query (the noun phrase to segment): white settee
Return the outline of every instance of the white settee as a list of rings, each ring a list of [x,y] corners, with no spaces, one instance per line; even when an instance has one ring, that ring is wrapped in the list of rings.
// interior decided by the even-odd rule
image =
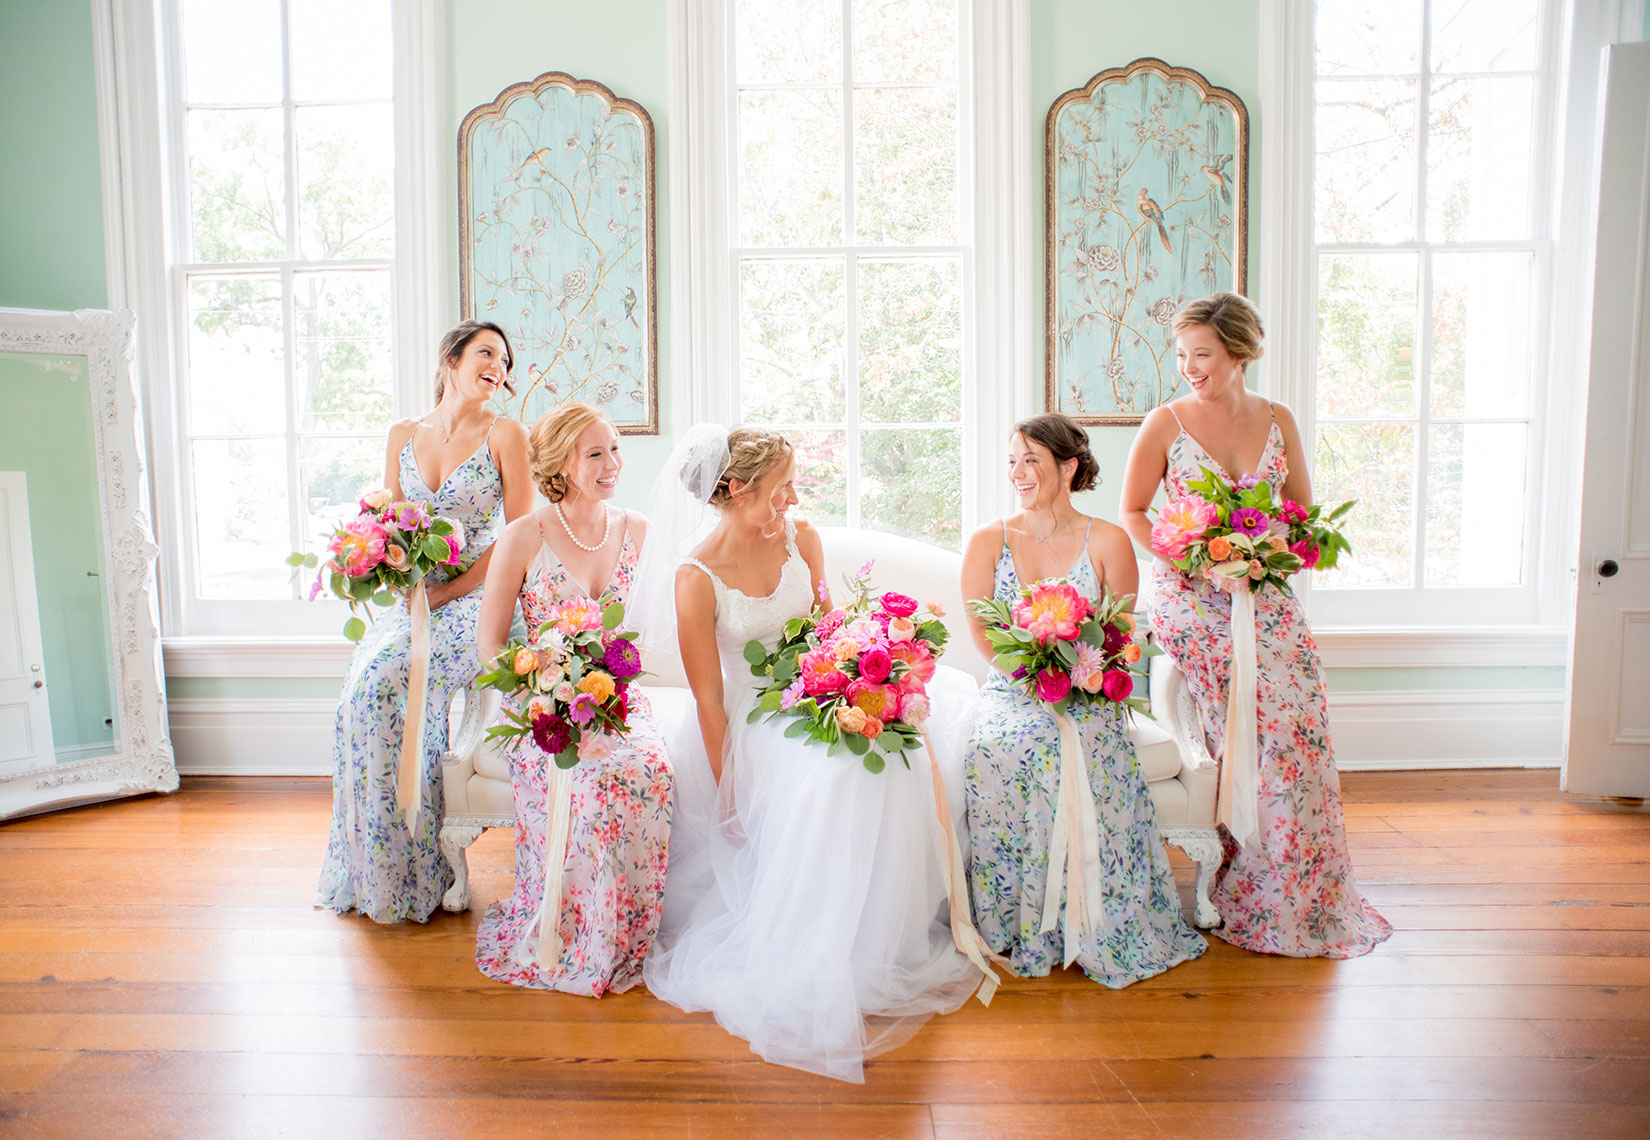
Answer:
[[[1165,654],[1151,657],[1150,694],[1155,720],[1138,716],[1129,728],[1165,840],[1181,849],[1197,863],[1194,920],[1200,926],[1212,926],[1218,920],[1207,891],[1222,854],[1215,827],[1216,765],[1206,750],[1196,710],[1182,675]],[[470,904],[466,851],[488,827],[514,827],[514,808],[507,762],[482,735],[498,713],[497,692],[470,693],[449,750],[442,758],[446,816],[440,833],[441,848],[456,872],[456,881],[443,900],[447,910],[460,911]],[[983,681],[989,664],[970,639],[960,591],[960,556],[910,539],[868,530],[822,527],[828,581],[838,589],[843,576],[874,557],[873,584],[941,601],[951,635],[943,661]],[[651,677],[646,689],[657,708],[689,698],[680,675]],[[950,788],[951,808],[966,852],[962,787]],[[1142,589],[1149,585],[1149,569],[1142,565]]]

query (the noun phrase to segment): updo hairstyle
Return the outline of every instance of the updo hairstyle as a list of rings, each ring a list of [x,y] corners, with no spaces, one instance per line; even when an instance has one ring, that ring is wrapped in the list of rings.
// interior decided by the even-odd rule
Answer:
[[[528,445],[528,455],[532,476],[539,491],[551,503],[562,502],[570,488],[565,472],[572,460],[580,437],[592,425],[602,421],[611,422],[602,412],[584,402],[568,401],[556,406],[539,417],[530,430]]]
[[[1054,411],[1033,416],[1014,424],[1014,432],[1048,449],[1059,466],[1069,460],[1076,459],[1077,465],[1071,477],[1069,490],[1074,493],[1090,490],[1098,483],[1099,466],[1091,451],[1087,435],[1084,429],[1068,416]]]
[[[501,385],[507,395],[515,395],[515,388],[511,375],[513,368],[513,350],[509,338],[504,329],[494,322],[470,319],[462,322],[443,334],[438,347],[438,367],[435,379],[435,396],[438,403],[443,396],[447,370],[457,364],[468,344],[483,331],[495,332],[504,342],[506,375]]]
[[[781,433],[760,427],[738,425],[730,430],[727,441],[728,460],[713,486],[708,489],[691,485],[687,488],[715,508],[726,508],[733,500],[731,482],[737,480],[748,486],[753,485],[771,470],[782,465],[793,456],[794,447]]]
[[[1222,292],[1190,303],[1174,316],[1171,330],[1177,335],[1192,327],[1208,327],[1234,359],[1245,364],[1259,359],[1263,352],[1262,341],[1264,330],[1259,312],[1247,298],[1231,292]]]

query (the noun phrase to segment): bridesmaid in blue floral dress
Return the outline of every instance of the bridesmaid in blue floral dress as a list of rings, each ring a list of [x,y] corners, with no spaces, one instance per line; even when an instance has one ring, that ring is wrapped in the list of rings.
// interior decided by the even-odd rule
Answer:
[[[1018,683],[993,667],[983,687],[965,768],[972,902],[977,929],[1019,976],[1045,976],[1066,960],[1062,925],[1041,933],[1060,768],[1060,740],[1056,720],[1044,703],[1028,695]],[[1075,960],[1093,981],[1118,989],[1203,954],[1207,943],[1185,922],[1150,797],[1117,705],[1073,704],[1069,709],[1081,744],[1099,825],[1102,876],[1100,921],[1084,935]],[[1064,578],[1090,599],[1099,599],[1102,583],[1120,595],[1134,593],[1138,573],[1128,538],[1118,526],[1080,514],[1070,497],[1095,485],[1098,468],[1081,427],[1065,416],[1045,413],[1017,424],[1010,445],[1009,477],[1022,511],[974,533],[963,558],[963,597],[1017,601],[1022,586],[1048,578]],[[992,652],[979,625],[972,622],[974,640],[989,657]]]
[[[572,771],[570,830],[561,875],[560,956],[546,962],[539,957],[539,918],[545,902],[550,757],[528,739],[508,751],[516,816],[516,882],[511,896],[489,908],[480,924],[475,961],[482,974],[510,984],[596,997],[637,985],[660,923],[670,834],[673,774],[648,698],[637,684],[625,689],[629,730],[604,756],[585,756]],[[489,572],[479,629],[481,655],[491,660],[508,637],[517,598],[528,630],[537,630],[558,600],[610,591],[628,604],[646,528],[644,516],[610,506],[622,465],[619,434],[605,415],[586,404],[568,401],[545,414],[532,428],[530,450],[533,475],[549,504],[505,529]]]
[[[406,715],[411,657],[411,618],[405,604],[381,611],[355,651],[345,677],[336,720],[333,763],[334,796],[329,840],[315,904],[340,912],[355,908],[376,922],[426,921],[455,878],[436,841],[444,809],[438,759],[447,746],[448,703],[480,672],[475,646],[482,584],[502,519],[526,514],[532,507],[532,487],[527,468],[525,428],[515,421],[492,414],[486,406],[501,387],[510,394],[511,349],[502,330],[491,323],[466,321],[448,332],[440,343],[436,409],[424,417],[395,424],[389,435],[385,484],[395,497],[428,504],[433,513],[455,518],[464,533],[463,570],[452,578],[439,569],[426,579],[431,619],[417,830],[410,831],[396,805],[395,773]]]

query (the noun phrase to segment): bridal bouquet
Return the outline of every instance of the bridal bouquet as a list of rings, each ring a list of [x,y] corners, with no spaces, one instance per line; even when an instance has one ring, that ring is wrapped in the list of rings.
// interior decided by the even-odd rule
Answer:
[[[398,595],[412,589],[435,566],[458,566],[463,545],[463,531],[455,519],[432,515],[428,504],[412,501],[392,501],[390,490],[379,488],[361,498],[357,517],[334,529],[328,536],[328,557],[323,564],[316,554],[294,553],[287,558],[287,565],[319,570],[309,596],[312,601],[326,584],[336,596],[348,602],[353,613],[343,628],[344,637],[357,643],[365,633],[366,623],[355,611],[371,614],[370,605],[387,606],[397,603]]]
[[[584,759],[601,759],[611,753],[613,738],[628,732],[628,685],[642,673],[636,633],[621,628],[625,614],[623,603],[607,593],[599,600],[577,595],[553,605],[549,618],[531,638],[510,640],[477,679],[477,685],[524,697],[518,710],[504,707],[501,723],[488,728],[486,738],[514,742],[529,737],[564,770]]]
[[[1133,639],[1134,621],[1128,610],[1128,596],[1120,598],[1103,589],[1100,602],[1096,605],[1063,579],[1051,579],[1023,588],[1016,603],[987,598],[969,602],[970,610],[985,624],[984,632],[994,651],[996,667],[1021,683],[1030,695],[1058,709],[1079,703],[1116,703],[1144,713],[1147,701],[1132,696],[1135,673],[1143,673],[1138,663],[1146,656],[1160,652],[1155,646],[1143,646]]]
[[[1205,466],[1200,479],[1187,483],[1189,494],[1156,511],[1151,533],[1153,551],[1187,576],[1246,581],[1252,593],[1269,584],[1288,592],[1288,578],[1302,570],[1331,568],[1350,545],[1337,526],[1355,504],[1351,500],[1325,513],[1321,506],[1303,507],[1289,499],[1274,505],[1269,485],[1251,475],[1231,484]]]
[[[862,758],[863,765],[874,774],[883,771],[886,762],[879,752],[898,756],[909,766],[905,751],[922,746],[921,729],[931,711],[924,683],[933,678],[936,658],[942,653],[948,636],[938,602],[920,603],[905,595],[890,591],[874,597],[869,588],[870,561],[848,579],[849,602],[827,611],[818,605],[808,616],[790,619],[773,651],[752,640],[743,653],[754,675],[761,680],[759,701],[747,720],[780,717],[795,718],[784,734],[789,737],[806,736],[827,746],[833,755],[844,749]]]

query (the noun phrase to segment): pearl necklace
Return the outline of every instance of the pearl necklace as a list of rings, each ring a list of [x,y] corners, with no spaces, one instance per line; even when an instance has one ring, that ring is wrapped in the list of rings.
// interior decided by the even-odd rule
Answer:
[[[564,530],[572,542],[583,551],[590,552],[596,552],[605,546],[610,536],[612,513],[604,506],[603,510],[604,522],[603,534],[601,540],[593,546],[583,543],[574,532],[563,513],[559,502],[553,504],[553,508]]]

